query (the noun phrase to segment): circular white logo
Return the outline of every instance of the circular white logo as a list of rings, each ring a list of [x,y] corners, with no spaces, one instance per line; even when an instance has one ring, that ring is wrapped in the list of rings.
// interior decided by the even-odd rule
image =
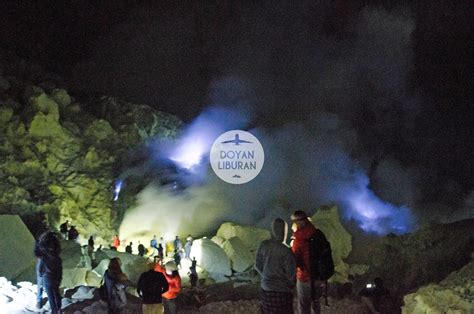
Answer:
[[[232,130],[220,135],[213,143],[210,154],[210,161],[212,168],[217,176],[226,182],[233,184],[241,184],[249,182],[259,174],[264,164],[264,151],[262,145],[255,136],[248,132],[240,130]]]

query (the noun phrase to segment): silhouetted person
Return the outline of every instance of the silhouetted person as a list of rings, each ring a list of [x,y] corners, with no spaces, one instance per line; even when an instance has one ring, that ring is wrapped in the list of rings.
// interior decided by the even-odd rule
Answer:
[[[191,235],[189,234],[186,239],[186,242],[184,246],[185,256],[185,258],[190,258],[190,254],[193,241],[193,239]]]
[[[91,235],[88,240],[88,245],[94,249],[94,245],[95,245],[93,236]]]
[[[174,242],[173,240],[174,250],[179,252],[182,248],[182,241],[178,238],[180,237],[176,236]]]
[[[72,240],[74,241],[78,238],[79,234],[79,233],[75,227],[76,226],[71,226],[68,232],[68,240]]]
[[[272,230],[271,239],[262,241],[257,249],[256,256],[255,268],[261,276],[260,293],[261,307],[262,313],[293,313],[293,291],[296,279],[296,265],[294,256],[291,249],[285,244],[288,232],[288,226],[286,222],[279,217],[272,222]]]
[[[191,287],[194,288],[197,286],[198,279],[198,275],[196,269],[197,268],[190,267],[189,269],[190,271],[188,273],[190,279]]]
[[[163,251],[164,251],[163,247],[161,243],[159,243],[158,246],[157,251],[158,249],[158,256],[161,258],[159,259],[163,259],[164,254]]]
[[[138,249],[138,255],[140,256],[144,256],[146,253],[146,249],[144,245],[139,242]]]
[[[60,225],[60,232],[65,240],[66,239],[68,238],[69,222],[67,219],[65,222]]]
[[[179,252],[175,250],[173,258],[175,263],[178,268],[180,268],[181,264],[180,265],[181,259],[181,257],[180,252]]]
[[[132,254],[132,242],[130,242],[130,244],[126,246],[126,247],[125,251],[130,254]]]
[[[131,283],[123,272],[121,268],[121,260],[117,257],[115,257],[110,260],[108,268],[104,274],[104,282],[106,289],[107,293],[107,297],[108,313],[113,314],[117,314],[121,312],[121,310],[125,308],[127,303],[126,294],[125,290],[127,286],[131,285]]]
[[[196,269],[197,263],[197,261],[195,257],[193,257],[192,262],[192,263],[191,267],[195,269]]]
[[[42,279],[42,285],[47,294],[52,314],[61,313],[61,298],[59,288],[62,278],[62,261],[59,255],[61,249],[59,240],[56,234],[50,230],[41,235],[36,244],[34,252],[39,261],[39,265],[37,267],[38,274]]]
[[[155,271],[153,268],[154,264],[150,264],[150,269],[140,275],[137,286],[137,291],[138,295],[142,298],[142,310],[144,314],[153,313],[163,313],[164,309],[162,302],[162,294],[168,291],[169,286],[167,281],[165,277],[162,272]]]
[[[160,237],[160,243],[163,249],[163,253],[165,257],[167,255],[167,251],[166,242],[163,237]]]

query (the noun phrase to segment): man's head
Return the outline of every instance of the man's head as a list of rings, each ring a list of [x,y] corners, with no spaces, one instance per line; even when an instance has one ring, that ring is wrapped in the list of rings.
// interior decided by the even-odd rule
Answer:
[[[288,233],[288,226],[286,222],[282,219],[280,218],[276,218],[272,223],[272,237],[277,240],[284,243],[286,240]]]
[[[305,226],[309,223],[310,223],[309,219],[305,212],[301,210],[296,210],[291,216],[291,218],[292,222],[296,225],[296,229],[299,229]]]

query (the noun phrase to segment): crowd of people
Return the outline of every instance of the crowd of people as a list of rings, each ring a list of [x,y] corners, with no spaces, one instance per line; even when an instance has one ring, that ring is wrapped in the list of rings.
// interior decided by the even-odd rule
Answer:
[[[261,276],[260,291],[260,300],[262,313],[293,313],[293,295],[296,290],[296,301],[297,314],[321,313],[320,301],[324,280],[315,276],[312,270],[312,254],[309,240],[317,233],[321,233],[312,223],[304,211],[296,211],[291,217],[293,233],[290,246],[286,244],[288,233],[288,224],[281,218],[274,219],[271,226],[271,238],[260,243],[256,253],[255,268]],[[184,245],[177,235],[172,243],[166,243],[162,236],[158,239],[154,234],[148,249],[141,243],[138,244],[138,255],[149,258],[149,269],[140,276],[137,285],[137,293],[142,300],[142,313],[177,313],[176,300],[181,291],[180,262],[183,257],[192,261],[188,273],[192,289],[197,286],[198,279],[196,258],[190,259],[193,238],[188,234]],[[48,231],[40,236],[36,243],[34,251],[37,261],[36,267],[38,294],[37,292],[37,308],[43,307],[42,291],[46,292],[52,314],[61,313],[61,299],[59,289],[62,277],[62,262],[60,256],[61,247],[58,234],[52,231]],[[127,305],[126,287],[134,285],[122,270],[120,257],[111,258],[107,270],[103,275],[104,299],[107,304],[109,313],[120,313]],[[382,279],[377,278],[373,285],[369,285],[360,292],[362,301],[372,313],[380,313],[381,300],[390,293],[383,285]],[[77,240],[78,231],[67,221],[60,226],[60,233],[63,238],[69,240]],[[92,255],[94,251],[94,236],[88,238],[88,254]],[[111,248],[118,249],[121,244],[119,237],[114,235]],[[132,241],[125,248],[126,253],[133,254]]]

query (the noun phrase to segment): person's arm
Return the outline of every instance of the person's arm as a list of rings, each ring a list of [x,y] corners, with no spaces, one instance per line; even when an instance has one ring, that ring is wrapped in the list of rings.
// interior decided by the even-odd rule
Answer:
[[[144,273],[140,275],[137,285],[137,294],[141,297],[143,297],[142,293],[142,289]]]
[[[284,263],[285,269],[285,273],[288,280],[292,287],[293,287],[296,281],[296,265],[295,258],[292,252],[289,250],[288,254]]]
[[[256,254],[256,259],[254,268],[255,268],[260,275],[263,275],[263,270],[264,260],[262,244],[261,242],[257,249]]]
[[[169,286],[168,282],[165,277],[162,273],[158,273],[161,275],[162,287],[162,293],[164,293],[168,291],[169,290]]]

